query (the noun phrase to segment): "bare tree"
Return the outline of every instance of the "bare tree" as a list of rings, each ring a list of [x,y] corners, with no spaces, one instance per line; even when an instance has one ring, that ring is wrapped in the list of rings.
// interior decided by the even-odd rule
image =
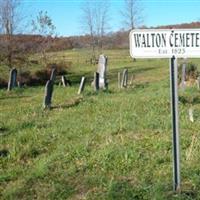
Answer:
[[[16,47],[13,42],[13,37],[14,35],[17,31],[19,27],[20,21],[21,20],[20,17],[19,9],[20,5],[20,0],[0,0],[0,32],[4,37],[2,42],[1,40],[1,44],[3,48],[4,46],[4,55],[0,57],[3,61],[5,58],[6,62],[6,64],[10,67],[8,68],[12,68],[13,60],[13,55],[15,50],[16,52]]]
[[[96,47],[95,40],[95,22],[94,18],[95,12],[93,6],[90,1],[87,1],[82,7],[83,16],[82,17],[81,24],[83,27],[83,28],[86,32],[86,33],[90,35],[90,45],[92,49],[92,58],[95,58],[95,45]]]
[[[38,15],[35,20],[32,20],[32,29],[33,33],[34,33],[43,37],[38,39],[42,40],[40,42],[40,50],[38,50],[42,53],[42,57],[45,65],[47,64],[47,59],[46,52],[49,47],[50,47],[52,40],[53,35],[54,37],[56,27],[54,25],[52,20],[46,11],[40,11]]]
[[[109,26],[108,24],[109,20],[108,16],[109,14],[109,5],[108,1],[103,0],[101,1],[94,1],[96,2],[89,0],[91,1],[86,1],[82,7],[82,19],[81,23],[83,27],[84,31],[86,31],[86,33],[90,35],[90,39],[91,41],[90,45],[92,49],[92,58],[96,59],[96,50],[99,50],[97,51],[102,52],[103,46],[103,39]]]
[[[108,30],[109,26],[109,15],[108,17],[109,11],[109,5],[108,1],[101,1],[97,2],[95,10],[95,17],[96,31],[97,41],[97,45],[99,49],[99,52],[102,53],[103,47],[103,40],[107,30]]]
[[[129,30],[132,29],[136,28],[142,21],[142,9],[140,4],[140,0],[124,0],[124,8],[121,12],[122,15],[124,19],[123,24],[127,25],[126,26]]]

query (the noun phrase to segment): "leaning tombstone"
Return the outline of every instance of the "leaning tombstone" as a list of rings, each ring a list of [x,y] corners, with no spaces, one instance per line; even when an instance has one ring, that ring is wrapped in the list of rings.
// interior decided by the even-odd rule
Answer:
[[[53,91],[53,81],[52,80],[48,80],[45,87],[45,92],[43,106],[45,109],[48,108],[50,109],[51,107],[51,102]]]
[[[83,91],[85,86],[85,82],[86,78],[84,77],[82,77],[80,85],[78,92],[78,94],[81,94]]]
[[[108,85],[106,78],[107,64],[108,58],[106,56],[102,55],[99,56],[98,67],[97,71],[99,74],[99,88],[101,88],[106,89]]]
[[[98,91],[99,89],[99,74],[100,73],[96,72],[94,74],[94,91]]]
[[[50,80],[54,82],[56,78],[56,68],[54,68],[56,67],[52,68],[50,79]]]
[[[121,87],[122,88],[123,88],[127,87],[128,83],[128,69],[124,69],[122,76]]]
[[[8,91],[12,90],[14,87],[17,87],[17,69],[15,68],[13,68],[10,72],[9,80],[8,85]]]
[[[63,75],[61,78],[62,85],[65,87],[66,87],[67,83],[66,77]]]

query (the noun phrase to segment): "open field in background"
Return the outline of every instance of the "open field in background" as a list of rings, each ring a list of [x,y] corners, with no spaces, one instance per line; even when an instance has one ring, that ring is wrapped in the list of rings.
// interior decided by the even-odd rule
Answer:
[[[63,88],[56,85],[54,89],[53,100],[53,109],[49,111],[43,111],[42,106],[44,91],[44,86],[34,87],[28,87],[14,90],[9,93],[4,89],[0,89],[0,148],[1,152],[0,163],[0,199],[70,199],[74,200],[83,199],[123,200],[128,199],[200,199],[200,158],[199,154],[200,142],[200,94],[196,87],[191,87],[180,93],[180,101],[179,105],[180,111],[181,156],[182,194],[172,194],[172,157],[169,72],[168,60],[138,60],[134,63],[129,56],[128,50],[108,50],[104,53],[109,57],[108,68],[109,90],[104,92],[95,93],[90,86],[93,74],[96,68],[85,63],[87,51],[80,51],[68,51],[50,54],[50,59],[66,59],[73,62],[69,72],[69,76],[75,84],[70,87]],[[121,91],[117,87],[117,73],[124,68],[128,68],[129,76],[134,75],[134,85]],[[89,78],[84,93],[80,96],[76,95],[82,74]],[[194,110],[194,123],[189,122],[188,111],[192,106]],[[1,69],[4,76],[8,75],[6,71]],[[191,60],[196,64],[200,63],[199,60]],[[36,70],[32,65],[30,71]]]
[[[71,63],[71,67],[67,68],[67,70],[69,74],[69,76],[74,76],[78,78],[84,75],[90,76],[92,77],[96,68],[97,67],[86,62],[91,58],[90,51],[84,49],[78,50],[74,49],[76,50],[69,50],[60,52],[56,52],[48,53],[47,57],[48,63],[57,63],[61,62],[66,63]],[[141,68],[145,68],[149,66],[146,64],[153,60],[138,60],[138,62],[132,62],[132,60],[130,57],[128,48],[123,50],[105,50],[103,53],[109,57],[108,66],[109,64],[109,73],[112,74],[112,72],[118,72],[118,70],[124,70],[121,68],[127,67],[130,71],[133,66],[137,66],[139,71],[144,69]],[[29,71],[33,73],[44,68],[46,68],[40,64],[36,64],[30,63],[26,65],[28,66],[21,66],[21,71]],[[8,80],[9,75],[9,71],[7,67],[1,65],[0,70],[0,78],[3,78],[4,80]],[[36,54],[30,57],[30,60],[35,60],[33,61],[41,60],[41,55]],[[156,60],[157,65],[167,63],[162,60]],[[167,72],[168,68],[166,68]],[[145,71],[149,71],[148,69]],[[157,66],[152,66],[155,67]]]

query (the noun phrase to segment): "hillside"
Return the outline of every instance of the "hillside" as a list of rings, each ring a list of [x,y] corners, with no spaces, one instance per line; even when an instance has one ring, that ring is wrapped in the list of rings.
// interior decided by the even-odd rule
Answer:
[[[42,200],[46,199],[59,200],[64,199],[79,200],[84,199],[88,200],[101,199],[107,200],[160,199],[180,200],[200,199],[200,174],[199,165],[200,159],[199,155],[200,137],[199,131],[200,127],[200,115],[199,92],[195,86],[187,88],[184,92],[180,91],[180,101],[179,105],[180,111],[181,169],[182,192],[178,194],[172,193],[172,149],[169,80],[168,60],[143,60],[131,61],[128,50],[108,50],[104,52],[109,58],[108,72],[109,86],[108,91],[94,92],[91,83],[95,67],[88,66],[84,63],[85,51],[79,50],[75,51],[65,51],[61,53],[77,64],[71,70],[71,76],[73,73],[72,86],[66,88],[55,85],[53,96],[53,108],[49,110],[42,110],[42,104],[44,93],[44,87],[26,87],[14,90],[9,93],[5,89],[0,89],[0,199],[35,199]],[[122,72],[123,68],[127,68],[129,72],[129,80],[134,75],[133,85],[129,85],[127,89],[118,89],[117,82],[117,72]],[[82,95],[77,95],[80,78],[84,75],[87,79],[86,88]],[[188,110],[191,106],[194,111],[194,124],[188,120]],[[55,53],[50,55],[59,58],[60,54]],[[200,60],[196,59],[191,61],[198,64]],[[77,55],[80,59],[79,65],[77,61]]]

